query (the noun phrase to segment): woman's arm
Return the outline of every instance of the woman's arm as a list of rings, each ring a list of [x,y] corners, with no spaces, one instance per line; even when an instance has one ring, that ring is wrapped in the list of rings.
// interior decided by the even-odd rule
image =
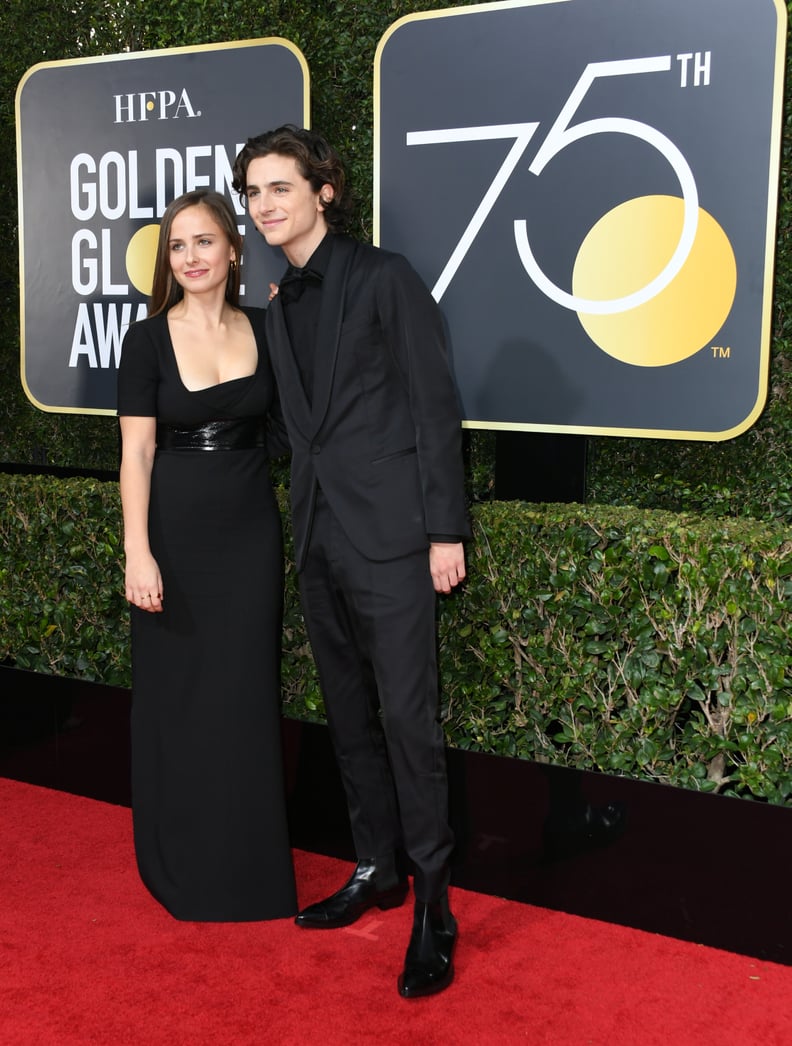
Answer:
[[[156,419],[152,417],[122,416],[120,422],[122,441],[122,451],[120,471],[120,490],[123,515],[126,564],[125,573],[125,597],[134,605],[151,612],[162,612],[164,594],[160,570],[151,552],[148,531],[148,518],[152,469],[156,447]]]

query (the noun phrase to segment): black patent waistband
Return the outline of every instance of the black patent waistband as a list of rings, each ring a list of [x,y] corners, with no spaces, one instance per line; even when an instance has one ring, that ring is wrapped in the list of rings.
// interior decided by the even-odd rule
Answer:
[[[183,450],[201,450],[214,451],[251,449],[266,447],[266,430],[265,421],[260,418],[246,418],[242,419],[212,421],[196,426],[175,426],[162,422],[157,423],[157,448],[164,451]]]

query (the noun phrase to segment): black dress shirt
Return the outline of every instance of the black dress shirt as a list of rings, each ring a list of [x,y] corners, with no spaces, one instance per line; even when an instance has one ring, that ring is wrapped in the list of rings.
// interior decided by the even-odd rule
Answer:
[[[304,389],[310,404],[312,400],[314,365],[323,278],[326,273],[332,251],[332,234],[327,233],[303,269],[289,266],[282,280],[284,296],[282,300],[284,316],[292,347],[301,376]],[[300,280],[299,294],[288,291],[291,280]]]

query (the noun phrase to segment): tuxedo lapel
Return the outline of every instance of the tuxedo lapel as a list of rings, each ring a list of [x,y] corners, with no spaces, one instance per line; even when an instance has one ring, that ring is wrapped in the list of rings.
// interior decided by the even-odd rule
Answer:
[[[268,309],[270,316],[270,349],[275,375],[279,385],[281,404],[291,415],[295,423],[306,438],[310,440],[311,428],[311,411],[289,336],[282,304],[276,295]]]
[[[343,235],[334,234],[333,247],[328,267],[322,285],[322,301],[319,315],[312,396],[311,428],[313,436],[319,431],[328,409],[339,347],[341,327],[343,322],[346,291],[350,268],[356,249],[355,241]]]

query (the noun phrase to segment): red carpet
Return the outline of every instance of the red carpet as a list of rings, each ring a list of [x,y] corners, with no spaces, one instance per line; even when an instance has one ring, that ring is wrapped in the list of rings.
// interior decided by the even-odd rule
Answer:
[[[132,848],[129,810],[0,778],[0,1042],[7,1046],[75,1046],[79,1044],[182,1044],[192,1046],[268,1046],[272,1044],[404,1044],[408,1046],[514,1043],[562,1046],[787,1046],[792,1042],[792,972],[790,968],[603,923],[457,890],[452,901],[461,927],[454,984],[438,997],[408,1002],[399,998],[395,985],[409,934],[411,907],[365,916],[354,928],[324,932],[299,931],[291,922],[219,925],[177,923],[152,900],[137,879]],[[315,901],[341,883],[350,866],[299,851],[295,855],[301,904]],[[750,903],[749,892],[735,891],[735,903]]]

